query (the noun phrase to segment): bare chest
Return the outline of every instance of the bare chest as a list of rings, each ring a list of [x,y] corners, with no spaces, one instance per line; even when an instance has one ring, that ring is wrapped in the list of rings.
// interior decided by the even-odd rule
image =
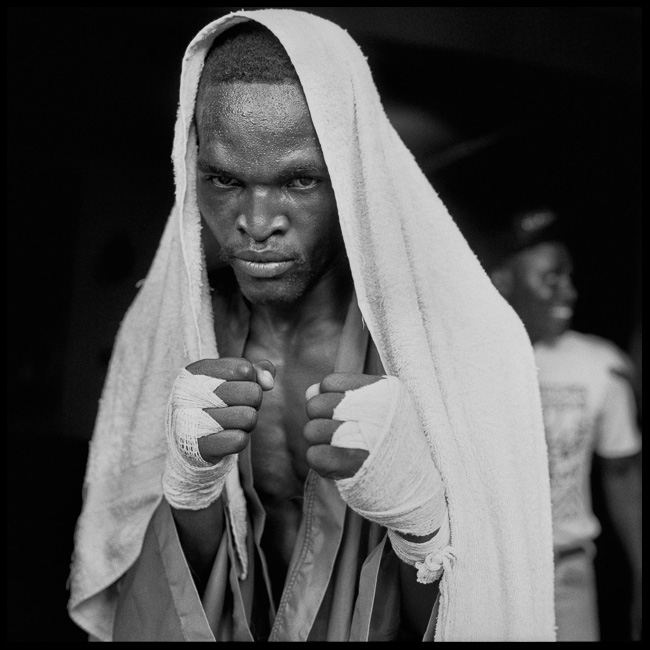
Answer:
[[[283,350],[273,349],[258,341],[247,341],[243,356],[253,362],[262,359],[269,359],[276,367],[274,388],[264,394],[263,401],[258,413],[258,422],[251,436],[250,448],[255,487],[265,505],[272,506],[274,501],[283,502],[300,500],[309,469],[306,459],[307,445],[303,436],[303,429],[307,422],[305,393],[310,384],[319,383],[327,374],[332,373],[339,339],[316,341],[312,345]]]

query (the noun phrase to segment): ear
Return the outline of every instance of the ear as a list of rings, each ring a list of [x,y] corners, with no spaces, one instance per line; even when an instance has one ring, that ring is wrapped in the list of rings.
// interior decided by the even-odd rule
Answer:
[[[501,294],[503,296],[507,298],[512,290],[513,282],[513,278],[512,269],[502,267],[491,271],[490,277],[494,285]]]

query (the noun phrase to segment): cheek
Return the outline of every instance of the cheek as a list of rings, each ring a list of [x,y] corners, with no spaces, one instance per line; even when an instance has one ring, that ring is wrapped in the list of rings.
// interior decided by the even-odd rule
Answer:
[[[340,240],[342,239],[339,217],[333,192],[330,187],[329,190],[320,195],[312,206],[311,212],[313,216],[314,228],[318,238],[325,241]]]
[[[230,205],[231,202],[227,201],[222,198],[216,199],[213,194],[207,188],[202,187],[203,183],[197,183],[197,202],[200,214],[210,230],[218,239],[219,233],[225,233],[229,222],[233,219],[232,214],[236,213],[236,206]]]
[[[323,190],[302,195],[295,195],[285,202],[283,209],[289,221],[290,229],[300,240],[304,248],[309,248],[317,251],[328,246],[330,241],[341,239],[340,228],[336,204],[332,190]]]
[[[512,295],[510,300],[515,310],[523,320],[533,318],[541,311],[545,310],[547,302],[544,291],[539,287],[526,284],[520,285]]]
[[[340,252],[343,246],[343,240],[337,213],[334,211],[320,211],[313,216],[314,222],[306,236],[310,246],[316,256],[325,260],[329,259]]]
[[[532,297],[539,302],[543,302],[545,303],[550,301],[553,297],[553,290],[545,285],[540,285],[542,286],[537,287],[535,292],[534,292]]]
[[[525,299],[532,303],[541,303],[550,301],[553,297],[553,289],[543,282],[543,278],[531,277],[524,283],[522,288]]]
[[[197,201],[200,212],[205,217],[211,216],[220,212],[218,208],[217,202],[204,181],[197,181],[196,189]]]

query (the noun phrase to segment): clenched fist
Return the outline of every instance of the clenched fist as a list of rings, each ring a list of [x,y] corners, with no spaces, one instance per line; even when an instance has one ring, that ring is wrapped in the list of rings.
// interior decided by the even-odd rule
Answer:
[[[334,373],[325,377],[321,383],[310,387],[306,392],[307,406],[307,414],[310,419],[304,430],[304,437],[311,446],[307,452],[307,460],[311,468],[324,478],[339,479],[352,477],[361,467],[368,456],[368,450],[361,448],[348,448],[331,445],[332,437],[343,422],[333,419],[335,409],[344,398],[345,392],[368,386],[382,379],[382,376],[347,373]]]
[[[225,381],[212,392],[226,405],[222,407],[208,407],[203,409],[224,430],[201,437],[198,441],[198,447],[202,458],[212,464],[219,462],[224,456],[241,452],[248,444],[251,432],[257,423],[257,413],[262,403],[263,391],[271,390],[274,384],[275,368],[269,360],[262,360],[254,364],[242,358],[223,358],[219,359],[204,359],[191,364],[185,369],[193,375],[202,375]]]
[[[179,374],[173,386],[168,406],[166,425],[168,452],[163,479],[163,493],[172,507],[181,510],[198,510],[206,508],[220,496],[227,475],[236,463],[236,455],[248,445],[250,433],[257,423],[257,413],[262,401],[263,391],[273,388],[275,369],[272,363],[265,360],[253,364],[242,358],[225,358],[221,359],[204,359],[191,364]]]
[[[323,477],[334,479],[342,499],[361,516],[388,528],[393,547],[400,558],[410,565],[421,563],[429,553],[440,551],[448,542],[449,533],[444,485],[434,464],[416,407],[405,384],[398,377],[338,373],[327,376],[320,384],[309,388],[306,394],[308,421],[303,433],[310,446],[306,454],[310,466]],[[424,581],[432,581],[432,575],[422,577]],[[443,535],[436,535],[443,528]]]

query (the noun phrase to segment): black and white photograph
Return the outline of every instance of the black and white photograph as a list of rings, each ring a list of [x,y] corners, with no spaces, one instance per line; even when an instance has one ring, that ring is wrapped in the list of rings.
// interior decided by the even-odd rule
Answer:
[[[642,626],[642,7],[7,7],[7,22],[7,635],[7,642],[571,642],[641,642]]]

